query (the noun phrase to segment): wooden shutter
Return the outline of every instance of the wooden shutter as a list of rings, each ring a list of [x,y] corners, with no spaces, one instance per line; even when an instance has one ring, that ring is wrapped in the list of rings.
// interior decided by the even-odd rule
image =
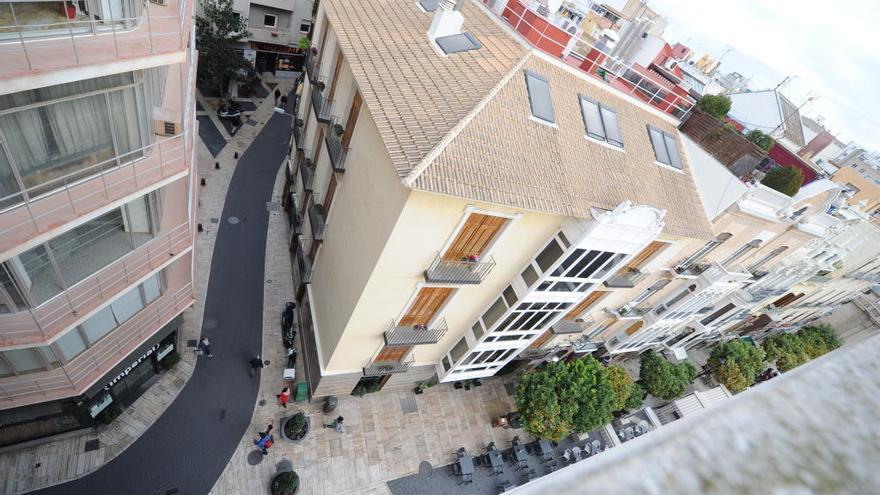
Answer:
[[[640,320],[636,322],[625,330],[626,335],[631,335],[635,333],[637,331],[643,326],[644,322]]]
[[[399,324],[404,326],[417,325],[417,324],[426,325],[430,322],[451,295],[454,290],[453,288],[435,287],[423,287],[419,291],[407,314],[400,320]]]
[[[406,357],[406,356],[412,348],[412,346],[384,346],[374,360],[374,362],[399,362]]]
[[[606,295],[608,294],[608,291],[594,291],[588,295],[563,318],[567,320],[574,320],[579,317],[582,313]]]
[[[341,65],[344,60],[344,56],[340,49],[337,49],[337,55],[335,67],[330,86],[330,90],[327,97],[328,101],[332,102],[335,94],[337,83],[338,78],[341,71]]]
[[[648,259],[661,250],[669,245],[668,243],[657,241],[653,241],[631,260],[626,266],[632,269],[638,269],[646,263]]]
[[[442,256],[446,260],[459,260],[468,256],[480,257],[509,219],[495,216],[473,213],[468,216],[464,225],[453,242]]]
[[[356,89],[348,116],[342,139],[342,143],[343,149],[348,148],[358,117],[362,102],[362,97],[359,91]]]
[[[322,202],[325,214],[329,212],[335,192],[337,185],[336,174],[331,174],[330,181],[323,202]]]

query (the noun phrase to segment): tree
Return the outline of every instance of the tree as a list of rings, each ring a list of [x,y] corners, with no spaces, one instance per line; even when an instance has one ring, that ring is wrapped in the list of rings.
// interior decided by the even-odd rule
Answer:
[[[623,366],[614,365],[607,368],[612,388],[615,394],[615,402],[613,411],[619,411],[627,409],[627,401],[637,385]]]
[[[781,333],[768,338],[763,342],[762,346],[766,354],[766,359],[771,362],[775,362],[777,369],[783,373],[798,366],[810,360],[810,356],[806,351],[806,347],[802,338],[796,334],[790,333]]]
[[[802,171],[796,167],[789,166],[772,169],[764,178],[761,182],[764,185],[792,197],[797,194],[804,180],[804,175]]]
[[[633,388],[630,394],[627,398],[625,402],[624,409],[631,411],[639,409],[642,407],[643,400],[645,393],[641,386],[635,382]]]
[[[541,368],[529,371],[523,375],[517,390],[516,403],[526,431],[533,436],[553,440],[560,440],[572,432],[579,433],[590,431],[611,421],[616,399],[611,383],[608,371],[594,358],[588,358],[567,362],[550,363]]]
[[[310,49],[311,45],[311,40],[308,36],[304,36],[299,38],[298,44],[298,48],[304,51],[306,51]]]
[[[724,119],[731,108],[731,101],[726,95],[710,95],[708,94],[701,96],[697,103],[699,109],[719,119]]]
[[[745,134],[746,139],[753,143],[765,151],[769,150],[774,144],[774,140],[768,135],[757,129],[754,129]]]
[[[202,2],[203,12],[196,17],[196,41],[199,52],[198,71],[198,79],[216,90],[218,95],[223,96],[228,85],[252,69],[251,63],[245,59],[242,51],[236,48],[237,43],[250,35],[247,30],[245,20],[232,10],[232,0],[215,0]]]
[[[761,348],[749,342],[739,339],[735,339],[716,345],[712,350],[707,364],[714,369],[713,373],[716,379],[723,384],[732,392],[739,392],[754,384],[756,376],[763,370],[765,354]]]
[[[837,334],[836,330],[830,325],[826,324],[822,324],[815,326],[807,326],[796,333],[803,340],[806,352],[810,357],[810,359],[814,359],[841,346],[842,342]]]
[[[697,368],[689,362],[674,364],[668,361],[660,355],[651,350],[641,355],[640,368],[640,383],[648,393],[665,400],[670,400],[680,397],[697,374]]]

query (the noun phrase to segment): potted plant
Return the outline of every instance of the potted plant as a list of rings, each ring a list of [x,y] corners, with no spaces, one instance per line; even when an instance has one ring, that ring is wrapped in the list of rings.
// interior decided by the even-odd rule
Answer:
[[[307,436],[310,425],[310,420],[304,413],[300,411],[289,417],[283,418],[281,430],[283,438],[296,442],[300,442]]]
[[[294,471],[284,471],[276,474],[273,478],[270,485],[271,495],[293,495],[297,493],[299,484],[299,475]]]
[[[337,137],[341,137],[342,136],[344,132],[344,128],[339,124],[334,124],[333,128],[335,133]]]
[[[317,85],[319,91],[323,91],[325,88],[326,87],[324,82],[323,81],[319,81],[316,85]]]
[[[425,382],[421,382],[419,383],[418,383],[414,390],[414,393],[418,395],[422,394],[427,387],[427,385]]]

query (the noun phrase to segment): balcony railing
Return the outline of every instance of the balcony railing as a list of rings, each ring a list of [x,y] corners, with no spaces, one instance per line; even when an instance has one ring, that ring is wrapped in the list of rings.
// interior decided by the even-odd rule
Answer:
[[[642,306],[632,307],[628,305],[625,305],[621,307],[613,310],[610,310],[611,314],[620,319],[639,319],[651,312],[653,308],[649,306]]]
[[[191,285],[187,284],[172,293],[165,294],[135,315],[64,366],[45,372],[31,373],[0,379],[0,395],[5,407],[15,407],[78,395],[82,393],[98,379],[108,372],[141,344],[152,336],[176,316],[192,305],[194,299]]]
[[[81,65],[89,65],[109,62],[113,59],[132,59],[153,54],[174,52],[184,50],[190,33],[185,25],[187,14],[187,0],[168,0],[161,6],[145,2],[133,2],[137,10],[126,17],[113,17],[113,12],[90,15],[88,19],[84,14],[69,20],[63,13],[58,14],[57,23],[51,16],[37,23],[30,24],[21,22],[26,16],[17,16],[17,23],[0,25],[0,65],[3,69],[0,78],[6,79],[23,76],[33,72],[39,72]],[[74,8],[74,2],[67,1],[66,8]],[[9,12],[9,2],[3,2],[2,6]],[[46,8],[55,8],[55,4],[45,2]],[[62,9],[66,6],[61,2],[56,2]],[[23,4],[12,2],[16,6]]]
[[[313,47],[307,51],[304,63],[305,70],[309,78],[309,81],[313,84],[317,83],[318,79],[317,68],[317,50]]]
[[[488,276],[495,266],[494,258],[490,257],[483,261],[449,260],[444,259],[438,254],[425,273],[426,281],[433,283],[468,284],[479,284]]]
[[[409,360],[400,362],[388,361],[370,362],[367,366],[363,368],[363,373],[364,377],[374,377],[407,372],[413,363],[414,361],[414,357]]]
[[[425,325],[404,326],[395,324],[393,320],[384,335],[386,345],[391,346],[404,346],[428,344],[434,344],[438,343],[446,333],[448,329],[445,319],[441,319],[438,323],[429,327]]]
[[[192,236],[190,223],[183,223],[160,235],[97,272],[33,309],[0,315],[0,345],[6,346],[39,343],[43,343],[70,327],[78,318],[137,282],[148,274],[160,268],[176,256],[192,246]]]
[[[123,198],[145,187],[184,171],[188,168],[183,137],[181,134],[57,178],[49,180],[20,192],[0,198],[0,204],[17,203],[0,212],[0,251],[10,248],[109,203]]]
[[[311,282],[312,274],[312,262],[303,250],[301,245],[297,247],[296,254],[297,267],[298,269],[300,284],[308,284]]]
[[[294,234],[299,235],[303,234],[303,220],[300,214],[295,205],[292,205],[292,207],[288,208],[288,213],[291,218],[291,224]]]
[[[315,241],[323,241],[326,225],[326,219],[324,210],[322,204],[314,203],[309,207],[309,214],[312,236]]]
[[[317,121],[323,123],[330,123],[332,119],[331,111],[332,109],[332,102],[324,97],[322,88],[324,85],[324,81],[319,81],[312,86],[311,97],[312,105]]]
[[[825,283],[829,282],[834,279],[831,276],[827,275],[816,275],[812,277],[807,281],[814,283]]]
[[[611,288],[632,288],[647,275],[646,274],[637,269],[631,268],[624,268],[603,282],[605,286]]]
[[[296,149],[300,150],[304,150],[304,143],[302,134],[303,130],[300,119],[297,118],[296,122],[294,124],[293,129],[293,133]],[[298,111],[294,111],[294,115],[298,115]]]
[[[313,188],[315,176],[315,168],[313,162],[306,156],[310,153],[303,152],[305,153],[300,154],[298,166],[301,180],[305,191],[313,192]]]
[[[573,320],[564,319],[560,320],[552,326],[552,332],[555,334],[579,334],[585,332],[597,324],[596,323],[595,319],[591,317],[581,318]]]
[[[326,134],[325,138],[331,163],[336,172],[344,172],[348,148],[343,144],[342,140],[344,133],[344,127],[338,123],[338,118],[334,117],[331,125]]]

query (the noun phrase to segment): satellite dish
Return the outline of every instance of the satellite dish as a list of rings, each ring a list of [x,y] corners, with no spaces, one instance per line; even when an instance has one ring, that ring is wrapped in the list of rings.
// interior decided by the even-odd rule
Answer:
[[[562,4],[562,0],[547,0],[547,7],[550,12],[550,13],[554,14],[558,12]]]

